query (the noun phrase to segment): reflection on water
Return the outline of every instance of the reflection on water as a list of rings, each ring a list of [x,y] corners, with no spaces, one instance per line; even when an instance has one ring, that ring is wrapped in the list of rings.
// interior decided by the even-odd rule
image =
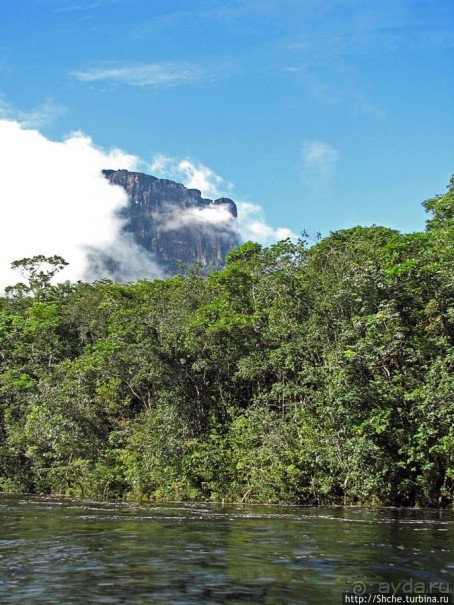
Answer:
[[[454,522],[452,512],[412,510],[335,508],[327,509],[294,507],[189,505],[183,504],[141,505],[0,494],[0,603],[79,604],[167,604],[177,605],[225,603],[279,605],[314,603],[341,604],[341,595],[356,582],[363,582],[371,591],[383,582],[409,582],[438,583],[445,588],[454,574],[448,537]]]

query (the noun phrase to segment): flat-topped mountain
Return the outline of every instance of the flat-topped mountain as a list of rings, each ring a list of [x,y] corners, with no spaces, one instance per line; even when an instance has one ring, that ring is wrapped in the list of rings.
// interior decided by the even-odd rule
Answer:
[[[226,254],[240,243],[237,227],[237,207],[230,198],[221,198],[214,200],[203,198],[199,190],[187,188],[181,184],[141,173],[124,170],[104,170],[103,174],[112,184],[122,186],[129,196],[129,203],[121,212],[121,217],[126,220],[123,229],[127,233],[132,234],[135,243],[153,255],[154,259],[169,273],[178,272],[180,263],[190,263],[199,262],[209,269],[219,268],[223,263]]]

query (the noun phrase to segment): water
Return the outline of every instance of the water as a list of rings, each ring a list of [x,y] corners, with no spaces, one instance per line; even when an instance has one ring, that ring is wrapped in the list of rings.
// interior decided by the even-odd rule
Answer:
[[[160,605],[263,604],[268,605],[341,604],[343,591],[384,589],[385,585],[429,590],[446,589],[453,580],[454,568],[449,540],[454,521],[452,512],[392,509],[318,508],[259,506],[224,506],[177,504],[133,504],[0,494],[0,603],[43,604],[155,604]]]

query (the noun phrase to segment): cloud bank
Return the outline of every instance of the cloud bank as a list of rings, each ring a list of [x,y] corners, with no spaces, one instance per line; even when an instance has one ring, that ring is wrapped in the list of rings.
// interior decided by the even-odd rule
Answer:
[[[118,281],[129,281],[140,278],[164,277],[150,254],[133,242],[131,234],[123,232],[124,223],[118,212],[128,204],[128,196],[120,186],[111,185],[101,172],[106,168],[137,170],[145,166],[141,160],[118,149],[106,151],[97,147],[89,137],[79,132],[73,133],[62,141],[52,141],[39,132],[13,119],[0,119],[0,165],[3,171],[0,183],[0,291],[20,281],[20,275],[11,270],[10,265],[15,260],[42,254],[46,256],[60,255],[71,264],[59,274],[59,280],[94,280],[109,276]],[[296,236],[289,228],[274,229],[266,223],[260,206],[246,202],[238,202],[239,213],[238,222],[234,219],[225,204],[207,204],[204,208],[193,207],[184,212],[170,208],[155,219],[160,222],[161,229],[170,231],[194,224],[219,231],[237,231],[243,240],[251,239],[265,245],[277,240]],[[189,188],[199,189],[206,198],[213,199],[221,197],[221,191],[229,191],[233,186],[205,165],[158,155],[146,169],[157,176],[182,182]],[[111,271],[106,270],[106,259]]]
[[[0,165],[2,169],[0,184],[0,289],[19,281],[19,276],[9,268],[12,261],[41,254],[48,256],[60,255],[71,264],[59,275],[64,280],[94,279],[107,276],[95,263],[91,265],[89,260],[98,258],[101,250],[116,262],[121,269],[118,278],[126,280],[142,277],[160,275],[156,265],[132,242],[119,236],[122,223],[115,213],[128,203],[127,194],[119,187],[111,187],[100,171],[112,165],[135,170],[138,159],[117,149],[106,152],[96,147],[89,137],[77,132],[61,142],[51,141],[35,130],[27,129],[15,121],[2,119],[0,123]]]

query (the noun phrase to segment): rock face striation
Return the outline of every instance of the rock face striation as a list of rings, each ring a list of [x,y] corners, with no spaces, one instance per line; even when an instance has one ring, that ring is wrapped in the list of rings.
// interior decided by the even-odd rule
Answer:
[[[199,262],[209,270],[221,267],[226,254],[240,243],[237,227],[237,209],[235,204],[230,198],[222,198],[214,200],[203,198],[199,190],[187,188],[183,185],[170,180],[161,179],[141,173],[124,170],[104,170],[103,174],[112,184],[122,186],[129,196],[129,204],[122,211],[120,216],[125,220],[123,231],[132,235],[136,244],[146,250],[167,273],[180,273],[180,264]]]

